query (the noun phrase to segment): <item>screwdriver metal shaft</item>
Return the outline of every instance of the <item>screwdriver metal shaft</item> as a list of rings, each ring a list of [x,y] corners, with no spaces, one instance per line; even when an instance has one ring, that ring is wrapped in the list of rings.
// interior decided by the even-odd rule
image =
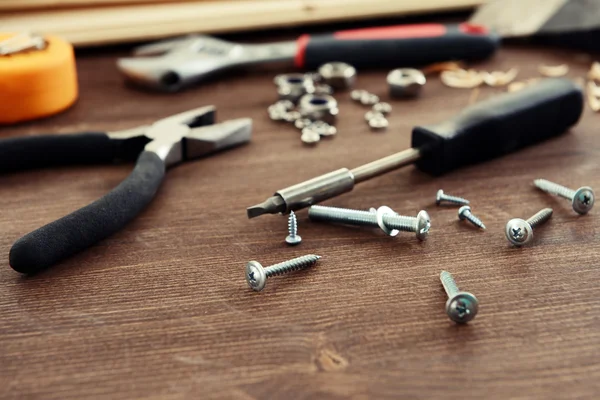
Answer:
[[[419,169],[433,175],[439,175],[460,167],[485,161],[562,134],[578,121],[583,110],[583,94],[578,86],[566,79],[548,79],[517,92],[499,95],[467,107],[450,119],[434,125],[416,126],[412,129],[411,148],[353,169],[343,168],[278,191],[264,202],[247,209],[248,218],[252,218],[264,214],[285,213],[307,207],[338,195],[351,191],[356,184],[416,162]]]
[[[247,213],[249,219],[265,214],[284,213],[304,208],[322,201],[352,190],[354,185],[413,163],[421,157],[420,149],[411,148],[361,166],[351,170],[344,168],[334,171],[278,191],[271,197],[264,202],[248,208]]]

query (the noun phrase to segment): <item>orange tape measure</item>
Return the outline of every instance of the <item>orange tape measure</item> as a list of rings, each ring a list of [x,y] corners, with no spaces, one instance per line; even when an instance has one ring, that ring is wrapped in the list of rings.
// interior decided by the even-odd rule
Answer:
[[[53,36],[43,37],[32,34],[12,34],[0,33],[0,124],[9,124],[44,117],[55,114],[64,110],[73,104],[77,98],[78,91],[74,52],[72,46],[63,40]]]

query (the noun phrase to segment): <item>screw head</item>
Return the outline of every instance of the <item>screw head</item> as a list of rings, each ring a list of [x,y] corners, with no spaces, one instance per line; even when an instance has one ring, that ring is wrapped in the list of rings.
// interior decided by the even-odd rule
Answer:
[[[255,261],[249,261],[246,266],[245,277],[248,284],[250,288],[256,291],[261,291],[265,286],[267,277],[265,271],[263,267],[259,262]]]
[[[442,200],[443,194],[444,196],[444,191],[441,189],[437,191],[436,198],[436,205],[440,205],[440,204]]]
[[[416,237],[420,240],[424,240],[428,235],[431,226],[431,222],[429,214],[425,210],[421,210],[417,215],[416,228]]]
[[[469,212],[471,211],[471,207],[469,206],[463,206],[459,208],[458,212],[458,216],[460,220],[465,220],[466,218],[466,214],[467,210]]]
[[[296,245],[300,243],[301,243],[302,239],[300,235],[297,235],[293,236],[289,235],[285,238],[285,242],[290,245]]]
[[[446,305],[446,312],[451,320],[457,323],[466,323],[474,319],[478,311],[478,300],[474,295],[468,292],[459,292],[447,300]]]
[[[533,230],[530,224],[526,221],[522,219],[517,218],[509,221],[506,226],[505,230],[505,234],[510,243],[516,246],[521,246],[531,241],[533,237]]]
[[[591,210],[594,204],[595,198],[593,189],[590,187],[580,187],[576,192],[572,202],[572,206],[574,211],[581,215],[585,214]]]

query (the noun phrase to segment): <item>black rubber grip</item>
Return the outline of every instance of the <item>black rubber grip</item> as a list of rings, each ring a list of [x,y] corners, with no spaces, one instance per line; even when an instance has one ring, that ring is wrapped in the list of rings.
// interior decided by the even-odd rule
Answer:
[[[165,166],[162,160],[154,153],[145,151],[140,154],[135,167],[131,174],[113,190],[98,200],[60,219],[50,223],[28,234],[17,240],[11,249],[9,257],[11,267],[18,272],[30,274],[48,267],[94,244],[120,230],[135,217],[150,203],[159,187],[165,172]]]
[[[108,163],[112,161],[116,150],[116,144],[103,132],[90,132],[88,133],[57,135],[42,135],[17,137],[0,140],[0,172],[7,172],[44,167],[72,164],[91,164]]]
[[[422,170],[436,176],[462,166],[483,161],[497,157],[561,134],[577,123],[583,111],[584,102],[582,90],[570,80],[562,79],[547,79],[517,92],[501,94],[467,108],[450,120],[437,125],[414,128],[412,134],[412,147],[422,149],[422,158],[415,164]]]
[[[438,62],[453,60],[473,61],[490,57],[499,46],[500,38],[481,27],[465,24],[458,25],[424,24],[422,25],[408,25],[337,32],[333,34],[309,36],[305,35],[298,40],[298,51],[295,62],[298,67],[314,69],[327,62],[337,61],[349,63],[359,69],[366,68],[390,68],[427,65]]]

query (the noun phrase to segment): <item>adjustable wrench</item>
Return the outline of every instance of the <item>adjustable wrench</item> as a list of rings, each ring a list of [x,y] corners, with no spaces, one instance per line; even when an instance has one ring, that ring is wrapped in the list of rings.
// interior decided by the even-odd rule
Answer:
[[[326,62],[337,61],[349,63],[359,69],[374,68],[393,68],[403,66],[416,66],[451,60],[462,60],[469,61],[487,58],[493,54],[499,45],[499,37],[481,26],[463,23],[456,25],[428,24],[391,26],[343,31],[330,34],[312,35],[302,35],[295,41],[261,44],[238,44],[203,35],[194,35],[142,46],[134,50],[134,57],[118,59],[117,65],[121,72],[131,81],[140,85],[163,91],[176,91],[200,81],[217,72],[229,69],[265,63],[290,61],[299,69],[315,69]]]

